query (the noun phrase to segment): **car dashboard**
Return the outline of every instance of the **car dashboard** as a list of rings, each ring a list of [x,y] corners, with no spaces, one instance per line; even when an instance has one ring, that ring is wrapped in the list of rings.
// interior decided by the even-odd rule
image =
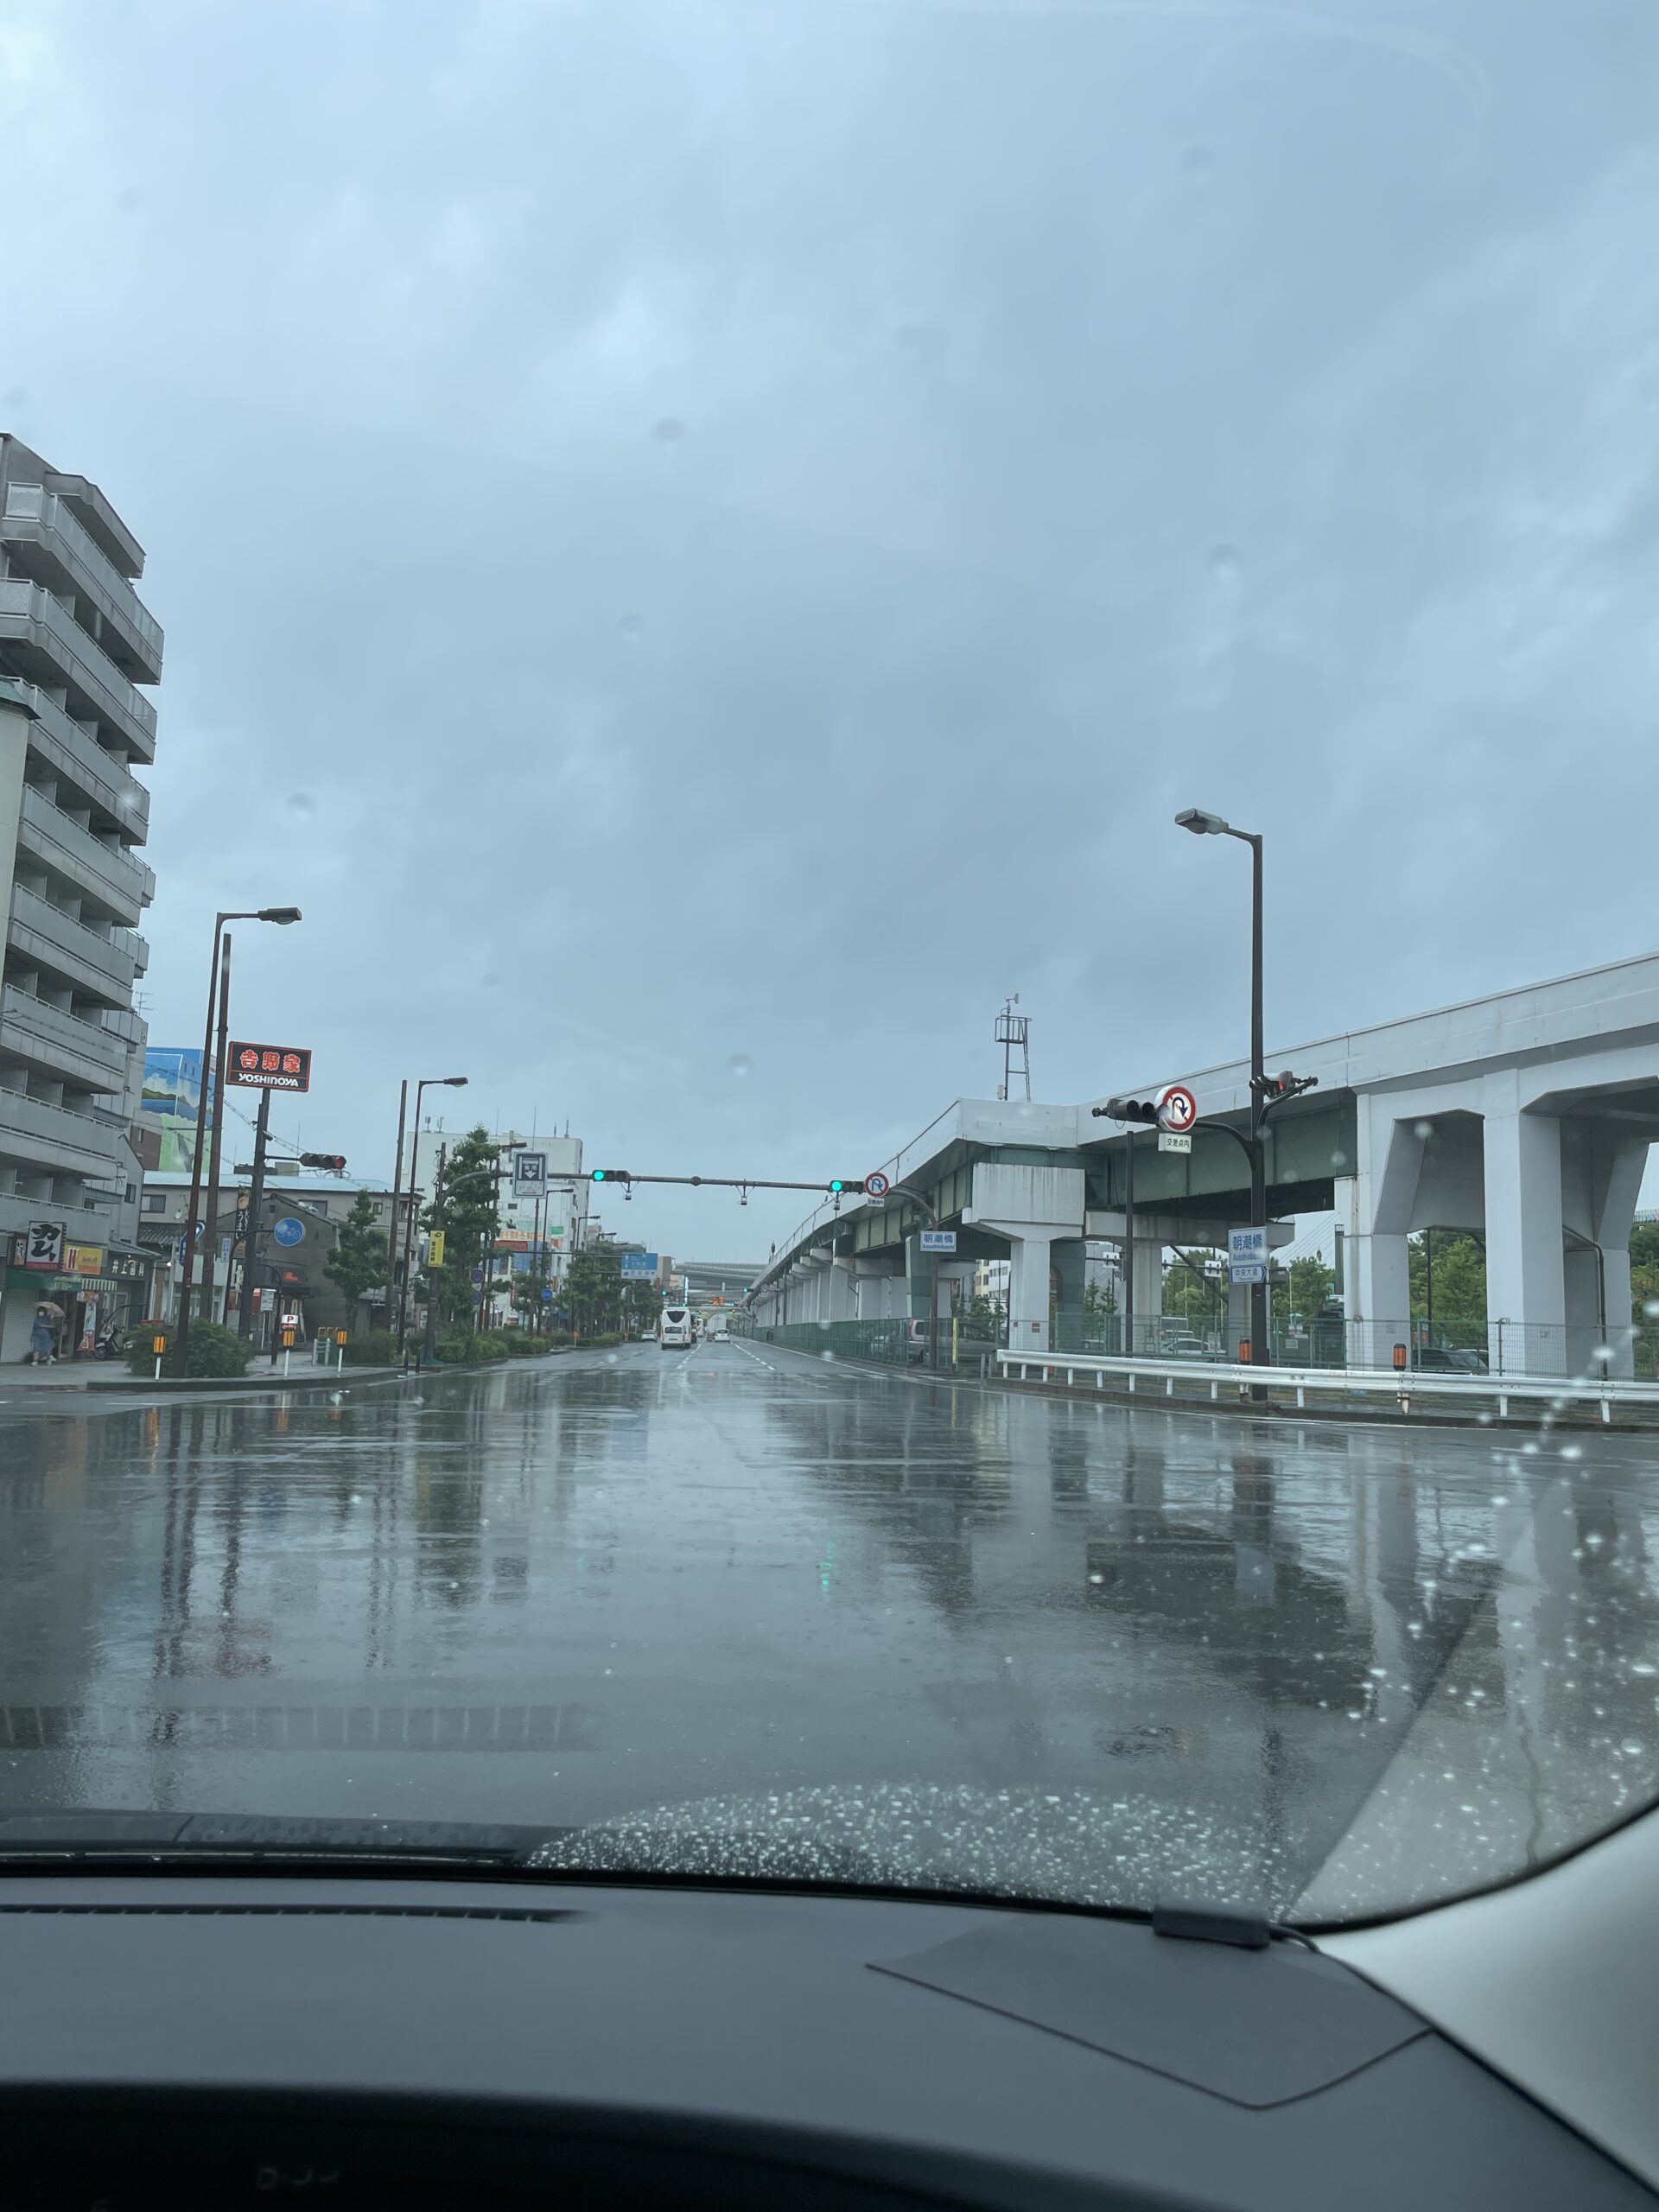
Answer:
[[[1348,1965],[1283,1940],[1257,1949],[1159,1936],[1145,1924],[1083,1913],[835,1894],[476,1878],[80,1870],[0,1882],[0,2083],[7,2205],[125,2208],[300,2201],[345,2207],[641,2202],[693,2205],[1236,2208],[1241,2212],[1395,2206],[1611,2209],[1655,2201],[1635,2175]]]

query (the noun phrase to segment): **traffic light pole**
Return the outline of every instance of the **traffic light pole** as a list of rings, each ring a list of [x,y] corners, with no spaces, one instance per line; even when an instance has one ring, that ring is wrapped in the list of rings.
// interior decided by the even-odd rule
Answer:
[[[256,1122],[256,1135],[247,1211],[247,1224],[243,1243],[243,1263],[238,1325],[239,1337],[245,1343],[251,1339],[252,1304],[255,1271],[257,1264],[271,1091],[267,1089],[261,1092]]]

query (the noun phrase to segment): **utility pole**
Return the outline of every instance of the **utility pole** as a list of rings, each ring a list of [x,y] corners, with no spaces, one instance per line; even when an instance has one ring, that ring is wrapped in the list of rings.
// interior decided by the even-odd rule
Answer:
[[[402,1081],[394,1165],[394,1179],[387,1236],[388,1257],[388,1278],[386,1288],[386,1314],[388,1327],[396,1332],[400,1341],[402,1333],[399,1262],[404,1242],[399,1230],[399,1206],[403,1150],[404,1140],[409,1085],[406,1078]],[[411,1187],[415,1179],[411,1162]]]
[[[251,1341],[254,1277],[257,1263],[271,1091],[268,1089],[262,1090],[257,1115],[255,1146],[247,1210],[247,1225],[244,1238],[243,1274],[238,1313],[238,1334],[244,1342]]]
[[[427,1311],[424,1335],[424,1357],[428,1364],[435,1362],[437,1337],[437,1270],[429,1263]],[[434,1188],[432,1234],[441,1234],[443,1227],[444,1177],[448,1145],[440,1143]]]
[[[213,1059],[214,1100],[203,1233],[202,1278],[198,1317],[211,1323],[223,1132],[226,1103],[226,1096],[228,1051],[228,1013],[232,939],[227,931],[221,938],[217,1009],[217,1037]]]

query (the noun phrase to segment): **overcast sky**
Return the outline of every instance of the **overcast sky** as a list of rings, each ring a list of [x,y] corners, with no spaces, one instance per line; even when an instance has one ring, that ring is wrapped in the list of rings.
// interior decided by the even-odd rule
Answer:
[[[143,594],[168,636],[152,821],[151,1039],[197,1044],[213,909],[294,899],[303,927],[238,934],[234,1027],[315,1051],[302,1138],[388,1175],[400,1077],[465,1071],[483,1119],[581,1133],[591,1162],[680,1173],[825,1175],[875,1166],[955,1096],[995,1094],[994,1015],[1010,989],[1031,1017],[1036,1095],[1066,1101],[1244,1051],[1247,855],[1170,826],[1195,801],[1268,835],[1268,1047],[1654,949],[1659,518],[1659,12],[1645,0],[1256,6],[1223,0],[0,0],[0,131],[7,176],[0,423],[102,486],[149,550]],[[806,1207],[686,1193],[612,1206],[613,1225],[683,1255],[761,1253]]]

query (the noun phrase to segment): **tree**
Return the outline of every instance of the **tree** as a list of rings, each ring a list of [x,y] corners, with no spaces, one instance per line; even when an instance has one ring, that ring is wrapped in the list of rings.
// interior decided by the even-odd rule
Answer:
[[[1180,1318],[1192,1327],[1219,1326],[1225,1312],[1226,1293],[1217,1275],[1209,1265],[1196,1257],[1184,1262],[1179,1255],[1164,1276],[1160,1312],[1166,1317]]]
[[[608,1333],[620,1330],[622,1305],[622,1287],[620,1255],[609,1243],[601,1242],[573,1255],[566,1275],[566,1301],[574,1333],[579,1336]]]
[[[493,1258],[499,1226],[497,1170],[500,1148],[491,1141],[487,1131],[480,1124],[456,1143],[448,1154],[443,1170],[441,1220],[436,1198],[423,1217],[427,1228],[442,1227],[445,1233],[445,1260],[429,1289],[436,1296],[441,1311],[450,1321],[471,1319],[476,1300],[472,1272]]]
[[[370,1290],[385,1285],[389,1278],[389,1258],[386,1236],[374,1226],[374,1210],[367,1190],[359,1190],[351,1212],[340,1226],[334,1252],[324,1262],[324,1272],[337,1286],[352,1312]]]
[[[1436,1230],[1432,1233],[1433,1319],[1435,1331],[1465,1341],[1484,1341],[1487,1321],[1486,1274],[1484,1251],[1474,1236],[1464,1232]],[[1429,1308],[1429,1251],[1421,1234],[1408,1240],[1411,1319],[1427,1319]]]
[[[1334,1287],[1334,1274],[1318,1252],[1294,1261],[1288,1269],[1288,1308],[1305,1326],[1311,1325],[1332,1295]]]
[[[1659,1221],[1635,1224],[1630,1235],[1629,1249],[1631,1265],[1632,1319],[1637,1329],[1635,1352],[1637,1374],[1650,1377],[1659,1372]],[[1613,1317],[1609,1316],[1610,1328],[1614,1325]]]

